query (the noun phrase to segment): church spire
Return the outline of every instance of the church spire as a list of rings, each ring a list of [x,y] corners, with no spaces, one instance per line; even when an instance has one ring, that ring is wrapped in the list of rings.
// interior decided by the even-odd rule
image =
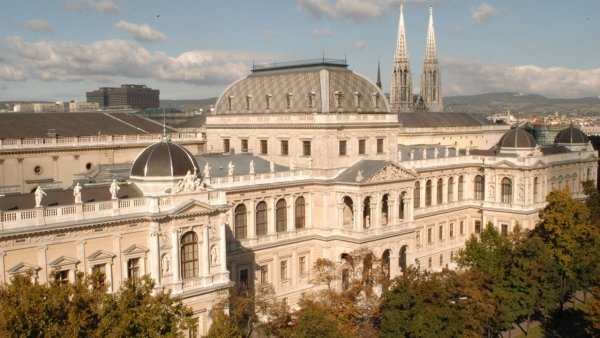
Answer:
[[[400,7],[400,11],[398,31],[396,49],[393,62],[393,70],[391,83],[390,100],[391,109],[394,111],[409,111],[412,107],[412,84],[407,43],[404,23],[403,6],[401,3]]]
[[[378,57],[377,75],[377,79],[376,84],[381,90],[382,88],[381,80],[380,69],[380,61]]]
[[[441,79],[437,55],[434,24],[433,21],[433,12],[432,7],[429,7],[429,23],[425,51],[423,71],[421,82],[421,95],[428,110],[433,111],[443,111],[442,95],[441,90]]]

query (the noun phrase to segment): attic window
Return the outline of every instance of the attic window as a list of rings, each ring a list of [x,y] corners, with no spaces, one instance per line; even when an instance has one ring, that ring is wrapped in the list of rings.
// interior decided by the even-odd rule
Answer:
[[[273,95],[270,93],[268,93],[265,95],[266,107],[267,110],[270,109],[270,102]]]
[[[342,108],[341,101],[342,96],[343,98],[343,93],[340,91],[335,91],[334,94],[335,98],[336,108]]]
[[[374,106],[375,108],[379,108],[379,104],[380,94],[377,92],[375,92],[371,94],[373,101]]]
[[[287,105],[287,109],[290,109],[291,107],[291,99],[293,95],[293,93],[289,92],[286,93]]]
[[[246,109],[249,110],[251,109],[251,105],[252,95],[247,95],[246,98]]]
[[[358,109],[360,109],[362,104],[362,99],[361,101],[362,95],[362,93],[360,92],[354,92],[354,99],[355,107]]]
[[[309,108],[314,108],[315,104],[314,104],[315,102],[314,101],[316,94],[314,91],[309,91],[308,96],[309,104]]]
[[[231,111],[232,109],[232,103],[235,97],[233,96],[229,96],[228,99],[228,110]]]

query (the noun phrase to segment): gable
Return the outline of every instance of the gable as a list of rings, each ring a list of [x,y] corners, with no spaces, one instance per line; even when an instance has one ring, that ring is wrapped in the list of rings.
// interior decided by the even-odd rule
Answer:
[[[413,179],[417,176],[410,171],[394,163],[389,163],[365,181],[369,183],[388,181],[393,181],[407,179]]]
[[[147,252],[150,251],[146,248],[141,246],[136,245],[132,245],[123,251],[123,254],[128,255],[142,254]]]
[[[171,211],[171,215],[187,214],[194,213],[202,213],[211,212],[216,209],[210,205],[194,200],[191,200],[187,203],[185,203]]]
[[[87,259],[91,261],[102,260],[107,259],[111,259],[115,257],[116,255],[107,251],[103,250],[98,250],[88,256]]]
[[[53,267],[51,268],[58,267],[68,265],[74,265],[80,263],[77,259],[69,257],[63,256],[61,256],[49,263],[48,266]]]
[[[25,273],[31,272],[35,272],[41,269],[39,266],[27,263],[21,262],[20,262],[7,271],[10,275]]]

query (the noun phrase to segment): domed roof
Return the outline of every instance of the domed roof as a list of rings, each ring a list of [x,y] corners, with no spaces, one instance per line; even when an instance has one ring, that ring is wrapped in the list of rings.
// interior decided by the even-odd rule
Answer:
[[[366,78],[348,69],[344,60],[319,59],[254,66],[251,74],[233,83],[222,93],[216,103],[215,108],[218,114],[275,113],[325,113],[334,112],[338,113],[351,112],[390,112],[389,106],[384,94],[378,87]]]
[[[568,128],[564,129],[558,133],[554,140],[555,144],[587,144],[589,140],[587,136],[584,132],[577,128],[572,125],[571,124]]]
[[[186,149],[168,140],[162,140],[162,141],[149,146],[140,153],[135,160],[131,169],[130,176],[145,177],[164,177],[185,176],[189,170],[192,173],[198,170],[198,166],[196,161],[192,154]]]
[[[535,148],[536,144],[535,138],[531,134],[525,130],[520,128],[516,128],[509,131],[502,136],[497,145],[501,148]]]

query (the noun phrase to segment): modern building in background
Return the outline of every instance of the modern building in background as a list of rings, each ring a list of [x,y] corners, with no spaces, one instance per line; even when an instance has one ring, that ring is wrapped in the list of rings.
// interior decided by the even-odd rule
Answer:
[[[124,84],[119,87],[102,87],[96,90],[90,92],[86,92],[87,102],[95,102],[99,104],[100,108],[104,108],[127,107],[136,109],[159,108],[160,106],[160,102],[159,98],[160,92],[159,90],[149,88],[145,85]]]

